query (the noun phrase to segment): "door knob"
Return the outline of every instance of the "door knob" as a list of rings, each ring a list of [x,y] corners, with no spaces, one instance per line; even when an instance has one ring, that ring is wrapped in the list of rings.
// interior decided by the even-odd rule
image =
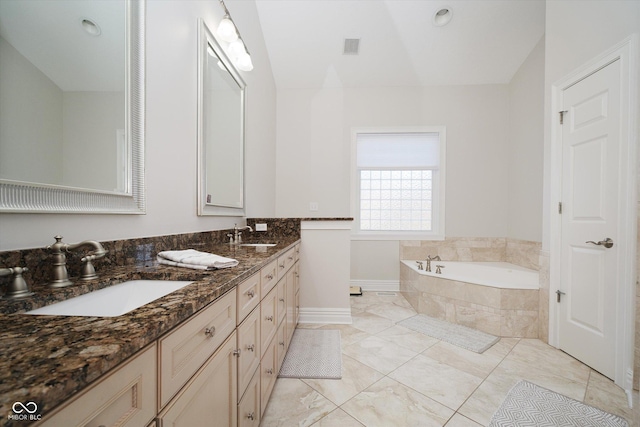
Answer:
[[[607,239],[598,242],[590,241],[585,242],[588,243],[596,245],[604,246],[605,248],[609,248],[613,247],[614,244],[612,239],[610,238],[605,238]]]

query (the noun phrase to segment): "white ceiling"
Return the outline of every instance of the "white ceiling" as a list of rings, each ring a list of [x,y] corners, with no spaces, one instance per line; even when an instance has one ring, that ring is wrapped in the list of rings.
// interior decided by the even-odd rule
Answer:
[[[544,34],[545,0],[256,0],[257,8],[277,88],[365,87],[487,84],[507,84]],[[444,27],[434,26],[432,16],[443,7],[449,8],[453,13],[452,21]],[[348,56],[342,54],[344,38],[360,38],[360,55]],[[233,17],[232,2],[229,7]]]

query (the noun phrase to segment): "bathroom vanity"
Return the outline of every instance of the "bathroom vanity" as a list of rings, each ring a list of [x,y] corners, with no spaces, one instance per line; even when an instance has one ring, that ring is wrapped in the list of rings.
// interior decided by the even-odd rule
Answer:
[[[102,271],[102,278],[60,290],[36,289],[36,297],[17,301],[0,301],[4,314],[0,315],[0,325],[3,331],[0,342],[4,354],[0,376],[0,411],[3,415],[3,425],[27,425],[25,421],[8,418],[15,403],[38,405],[30,420],[41,426],[79,425],[119,425],[136,426],[157,425],[200,425],[214,419],[216,425],[258,426],[297,322],[299,310],[299,235],[278,236],[277,245],[270,247],[204,243],[196,249],[238,259],[238,267],[212,271],[204,271],[158,265],[150,259],[142,263],[109,268],[109,274],[98,264],[96,268]],[[133,279],[187,280],[193,283],[119,317],[77,317],[24,315],[25,311],[61,298],[117,283]]]

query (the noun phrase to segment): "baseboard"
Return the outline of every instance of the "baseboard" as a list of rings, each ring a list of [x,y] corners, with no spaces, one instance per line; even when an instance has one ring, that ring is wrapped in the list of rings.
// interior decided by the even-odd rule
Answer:
[[[351,311],[350,307],[346,309],[328,308],[300,308],[300,312],[299,323],[312,323],[335,324],[352,324]]]
[[[361,287],[363,291],[400,291],[400,284],[399,280],[350,280],[350,286],[357,286]]]

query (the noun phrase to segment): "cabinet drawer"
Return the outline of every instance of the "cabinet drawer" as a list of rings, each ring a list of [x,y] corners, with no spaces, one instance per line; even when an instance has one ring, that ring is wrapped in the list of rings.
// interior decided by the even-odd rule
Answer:
[[[156,357],[157,349],[155,343],[111,374],[81,394],[67,405],[54,413],[45,417],[45,421],[37,426],[45,427],[99,425],[113,425],[134,427],[147,425],[155,416],[157,409],[156,405],[157,373]]]
[[[278,266],[278,279],[281,279],[289,269],[295,262],[295,250],[296,249],[292,248],[279,257],[277,262]]]
[[[272,289],[262,301],[260,305],[260,318],[261,340],[261,350],[263,354],[277,332],[277,289]]]
[[[255,274],[237,286],[237,324],[239,325],[243,320],[259,303],[261,298],[260,291],[260,273]]]
[[[268,293],[276,284],[278,280],[278,275],[277,260],[272,262],[265,267],[262,268],[260,273],[261,277],[261,298],[264,298]]]
[[[256,427],[260,426],[261,416],[260,397],[261,393],[260,384],[260,375],[259,370],[256,370],[252,378],[242,399],[238,405],[238,427]]]
[[[249,382],[260,363],[261,352],[260,319],[260,309],[256,308],[244,321],[237,329],[238,347],[240,351],[238,362],[238,393],[237,400],[240,400]]]
[[[216,301],[165,337],[159,340],[160,404],[162,408],[216,350],[235,329],[236,325],[236,292],[232,291]]]

